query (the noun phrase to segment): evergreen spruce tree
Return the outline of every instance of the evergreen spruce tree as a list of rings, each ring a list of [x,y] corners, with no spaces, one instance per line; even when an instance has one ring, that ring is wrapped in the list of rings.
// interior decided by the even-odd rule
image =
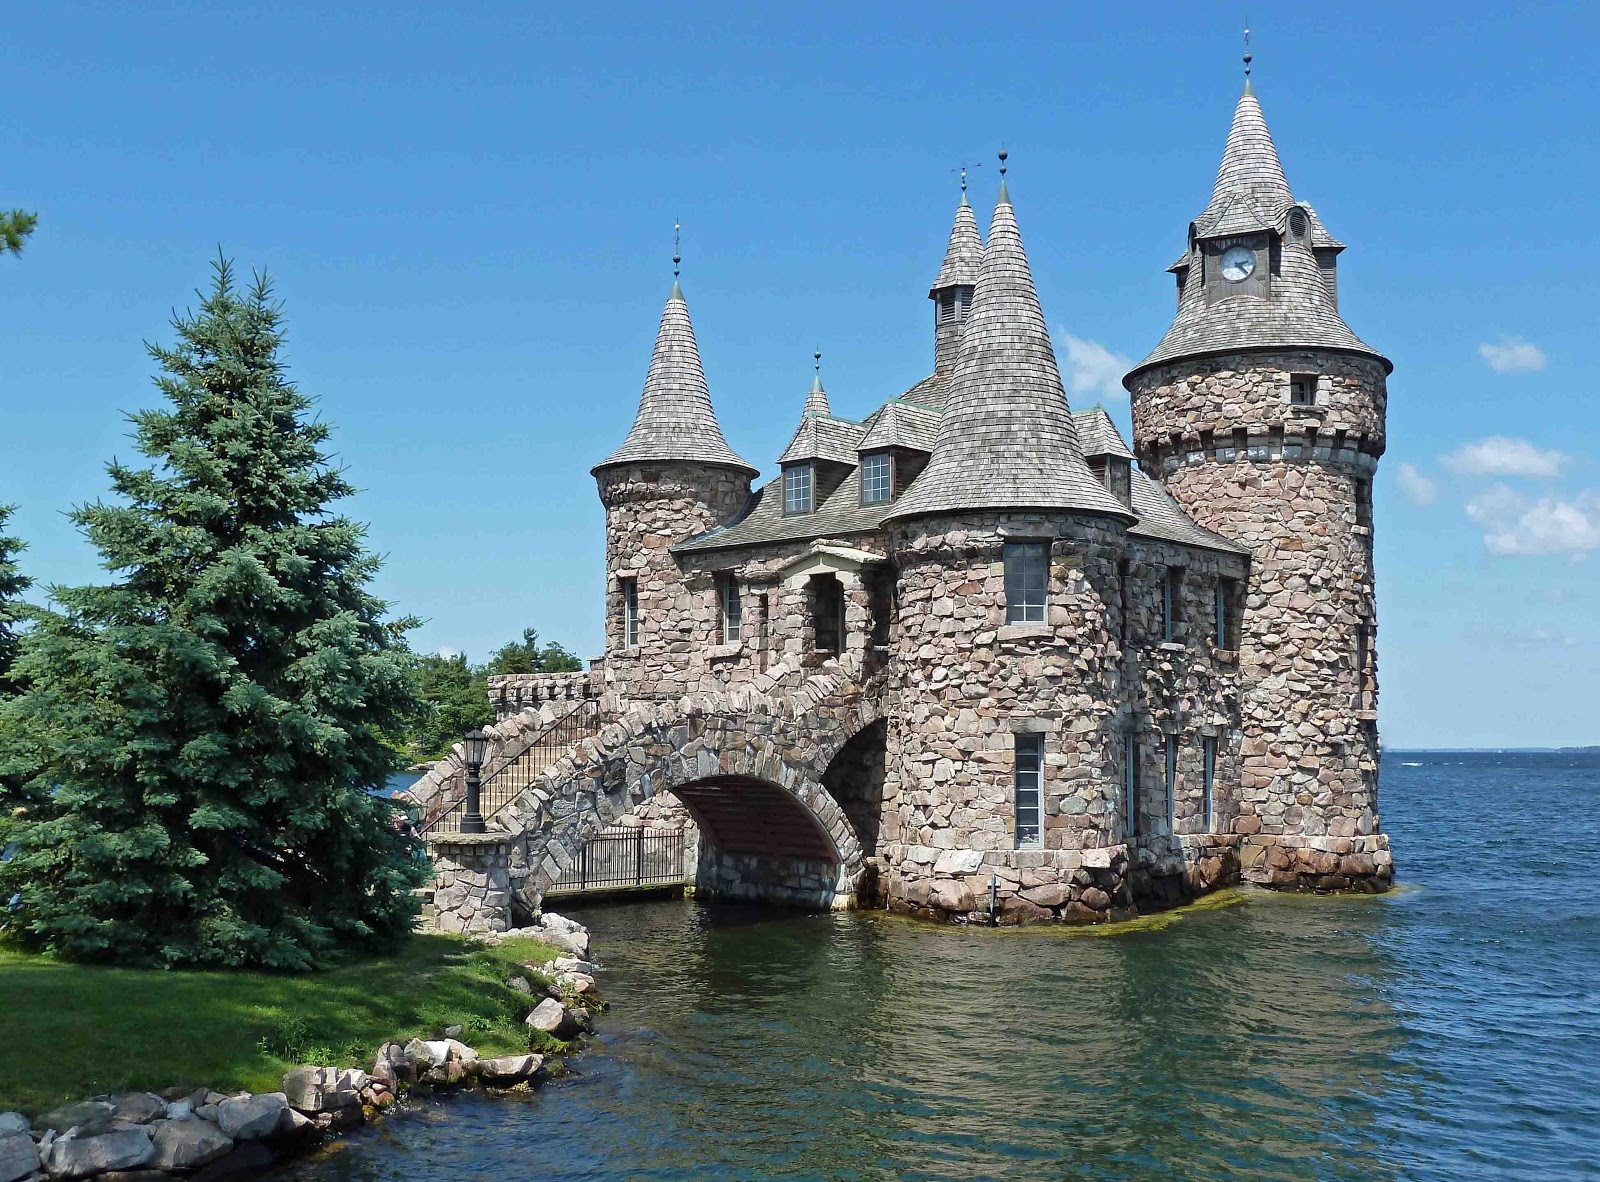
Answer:
[[[15,255],[20,254],[27,239],[37,227],[37,215],[18,209],[7,212],[0,210],[0,256],[9,253]]]
[[[413,711],[402,634],[413,622],[385,620],[386,605],[366,589],[380,561],[364,550],[364,529],[329,508],[353,491],[322,450],[330,428],[307,415],[312,404],[284,376],[280,311],[263,276],[242,292],[221,258],[197,314],[175,319],[176,346],[150,348],[167,406],[132,416],[138,448],[154,466],[107,468],[120,502],[88,504],[73,515],[117,581],[50,591],[60,610],[39,613],[16,663],[24,691],[3,707],[12,744],[25,743],[30,775],[17,855],[0,866],[0,893],[20,892],[12,926],[25,938],[72,957],[138,965],[242,965],[298,970],[325,964],[343,945],[382,945],[405,935],[414,919],[410,890],[428,875],[417,842],[395,830],[393,807],[369,791],[383,786],[397,759],[381,739]]]
[[[25,544],[5,533],[8,521],[16,507],[0,504],[0,698],[5,697],[11,688],[9,674],[16,655],[19,638],[17,630],[24,616],[24,608],[19,596],[31,585],[31,580],[21,574],[16,562],[17,555],[25,548]]]

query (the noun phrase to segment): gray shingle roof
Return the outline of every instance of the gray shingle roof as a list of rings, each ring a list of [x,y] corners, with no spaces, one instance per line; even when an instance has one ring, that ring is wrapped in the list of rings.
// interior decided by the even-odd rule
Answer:
[[[853,465],[857,462],[857,450],[866,428],[861,424],[828,416],[807,413],[802,419],[794,435],[779,459],[780,464],[818,459]]]
[[[936,373],[918,382],[899,396],[895,401],[903,403],[911,403],[930,408],[936,411],[942,411],[948,396],[950,385],[950,375]]]
[[[1053,350],[1009,198],[1002,185],[930,464],[893,506],[892,519],[931,513],[1014,508],[1081,510],[1127,518],[1129,512],[1089,471],[1081,455]]]
[[[899,447],[928,452],[933,450],[938,433],[939,413],[935,410],[913,403],[901,401],[890,401],[868,421],[868,428],[857,449],[862,452],[892,447]]]
[[[861,505],[860,469],[856,467],[813,513],[784,516],[782,478],[775,478],[755,491],[741,516],[733,522],[674,546],[673,552],[694,553],[757,544],[857,535],[877,531],[892,508],[892,504]]]
[[[818,373],[814,379],[802,411],[802,417],[818,415],[831,417],[832,411]]]
[[[1204,267],[1173,265],[1185,279],[1177,313],[1162,341],[1129,374],[1179,358],[1240,351],[1297,347],[1328,348],[1367,354],[1388,364],[1381,354],[1354,334],[1341,318],[1311,250],[1316,247],[1342,248],[1309,210],[1312,229],[1309,244],[1283,237],[1282,230],[1294,202],[1256,97],[1248,84],[1238,103],[1209,205],[1193,225],[1199,240],[1269,230],[1281,241],[1280,272],[1271,276],[1267,297],[1242,294],[1206,300]]]
[[[1250,552],[1246,547],[1200,526],[1193,522],[1159,482],[1152,479],[1136,466],[1131,471],[1131,488],[1133,508],[1140,520],[1127,531],[1131,535],[1148,537],[1201,548],[1249,556]]]
[[[1082,454],[1087,457],[1109,455],[1132,460],[1133,456],[1107,412],[1102,406],[1097,405],[1086,409],[1074,411],[1073,418]]]
[[[689,315],[679,284],[675,281],[662,315],[658,334],[634,424],[622,446],[591,470],[627,463],[681,460],[737,468],[755,476],[759,472],[729,448],[715,416]]]
[[[930,289],[930,297],[940,289],[953,286],[975,284],[983,251],[983,243],[976,220],[965,193],[963,193],[955,218],[944,259],[939,272]]]

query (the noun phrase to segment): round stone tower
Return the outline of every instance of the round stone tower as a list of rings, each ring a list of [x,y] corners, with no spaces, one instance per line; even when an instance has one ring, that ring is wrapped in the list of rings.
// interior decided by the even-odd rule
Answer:
[[[676,279],[665,307],[635,422],[622,446],[592,469],[606,513],[606,676],[609,685],[622,691],[672,695],[684,692],[693,662],[708,642],[712,621],[704,598],[690,593],[669,547],[730,521],[746,504],[756,470],[729,448],[716,419],[685,300]]]
[[[1236,636],[1227,638],[1239,661],[1242,772],[1235,820],[1246,878],[1272,885],[1316,889],[1383,889],[1392,868],[1378,813],[1378,738],[1376,726],[1376,620],[1372,558],[1372,480],[1384,446],[1388,361],[1348,329],[1338,311],[1336,264],[1343,245],[1328,233],[1311,207],[1293,198],[1255,95],[1248,82],[1239,100],[1210,203],[1189,228],[1187,250],[1175,266],[1179,309],[1163,341],[1129,375],[1136,457],[1197,522],[1248,547],[1253,558]]]
[[[888,714],[887,748],[894,768],[893,840],[883,847],[888,906],[922,915],[1005,921],[1101,919],[1132,903],[1126,843],[1119,827],[1119,664],[1115,644],[1118,561],[1133,514],[1094,477],[1084,460],[1009,197],[1002,182],[930,460],[889,516],[891,559],[898,573],[891,650],[896,709]]]

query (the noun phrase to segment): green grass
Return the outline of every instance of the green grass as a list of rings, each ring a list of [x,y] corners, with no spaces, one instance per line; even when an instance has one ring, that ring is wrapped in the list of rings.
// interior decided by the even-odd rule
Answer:
[[[530,1007],[529,999],[503,983],[512,965],[541,964],[558,953],[534,940],[508,940],[494,948],[447,935],[415,935],[395,955],[359,961],[331,970],[297,976],[240,972],[177,972],[84,966],[0,947],[0,1108],[38,1112],[61,1102],[107,1092],[205,1086],[220,1089],[276,1090],[287,1069],[303,1063],[369,1067],[379,1045],[386,1040],[438,1036],[446,1025],[463,1025],[462,1040],[489,1055],[527,1050],[529,1033],[520,1020]]]

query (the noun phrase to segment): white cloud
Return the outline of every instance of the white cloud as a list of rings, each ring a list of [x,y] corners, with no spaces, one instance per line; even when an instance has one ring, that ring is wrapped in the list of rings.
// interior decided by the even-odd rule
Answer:
[[[1558,451],[1542,449],[1527,440],[1500,436],[1494,436],[1475,443],[1466,444],[1443,459],[1445,464],[1459,473],[1472,476],[1511,476],[1537,478],[1552,478],[1558,476],[1571,457]]]
[[[452,659],[460,654],[458,650],[448,647],[442,647],[438,650],[438,654],[441,658],[448,659]]]
[[[1402,462],[1398,470],[1398,484],[1403,495],[1413,504],[1419,506],[1427,506],[1433,504],[1437,496],[1437,488],[1435,482],[1426,476],[1412,463]]]
[[[1478,348],[1479,354],[1494,371],[1502,373],[1542,371],[1547,363],[1546,353],[1537,345],[1517,338],[1505,337],[1498,343],[1481,343]]]
[[[1569,554],[1578,557],[1600,547],[1600,495],[1586,490],[1569,501],[1547,496],[1531,499],[1503,484],[1497,484],[1465,503],[1466,515],[1483,530],[1485,547],[1495,555],[1526,555]]]
[[[1130,359],[1096,342],[1079,338],[1059,328],[1057,334],[1065,349],[1065,367],[1064,378],[1069,396],[1091,393],[1119,400],[1127,396],[1120,379],[1133,366]]]

